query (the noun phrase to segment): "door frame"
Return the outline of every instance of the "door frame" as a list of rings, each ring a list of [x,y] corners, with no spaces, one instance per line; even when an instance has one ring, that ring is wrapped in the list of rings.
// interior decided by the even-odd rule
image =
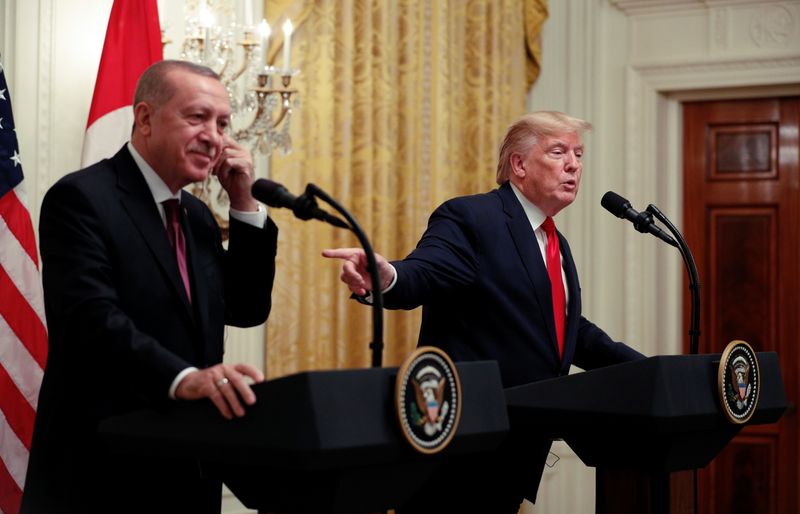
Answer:
[[[647,63],[629,65],[626,70],[625,130],[624,139],[624,190],[631,198],[648,200],[659,207],[682,231],[683,191],[681,105],[683,101],[795,95],[800,83],[800,59],[788,56],[767,60],[759,58],[651,65]],[[683,338],[683,302],[688,300],[688,292],[683,290],[684,265],[678,252],[644,238],[632,229],[624,233],[624,257],[626,264],[626,275],[623,290],[625,336],[627,340],[648,342],[648,354],[681,354]],[[653,302],[653,291],[658,291],[658,302]],[[638,210],[644,209],[645,205],[634,205]]]

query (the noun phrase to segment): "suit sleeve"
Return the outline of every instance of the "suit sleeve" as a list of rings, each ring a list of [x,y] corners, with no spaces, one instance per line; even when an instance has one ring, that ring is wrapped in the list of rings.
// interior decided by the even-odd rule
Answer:
[[[277,247],[277,227],[271,218],[267,218],[265,228],[259,228],[234,219],[230,220],[230,237],[229,248],[225,255],[224,273],[225,279],[225,324],[241,327],[249,327],[259,325],[265,322],[271,309],[271,295],[275,274],[275,262]]]
[[[445,203],[435,210],[431,216],[426,230],[414,251],[401,261],[392,262],[397,271],[398,277],[394,288],[384,296],[385,307],[392,309],[412,309],[463,288],[469,287],[475,280],[479,264],[479,253],[472,226],[473,214],[459,198]]]
[[[645,358],[645,356],[621,342],[616,342],[601,329],[581,315],[577,337],[577,346],[573,364],[585,370],[593,369]]]

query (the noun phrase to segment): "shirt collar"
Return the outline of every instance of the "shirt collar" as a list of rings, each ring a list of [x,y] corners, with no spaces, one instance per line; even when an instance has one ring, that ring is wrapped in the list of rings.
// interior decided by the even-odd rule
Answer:
[[[180,201],[181,195],[181,190],[173,194],[169,188],[161,178],[149,164],[145,160],[134,147],[131,142],[127,142],[127,147],[144,178],[156,203],[160,204],[165,201],[171,199],[176,199]]]
[[[545,214],[535,205],[522,194],[522,193],[513,183],[509,182],[512,190],[521,204],[526,215],[533,230],[540,228],[546,218]]]

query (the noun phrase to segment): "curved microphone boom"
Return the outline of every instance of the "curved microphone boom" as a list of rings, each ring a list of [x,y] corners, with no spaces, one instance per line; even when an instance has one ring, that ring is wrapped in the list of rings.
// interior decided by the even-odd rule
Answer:
[[[380,283],[377,263],[374,251],[364,231],[352,215],[336,201],[313,183],[308,183],[305,193],[319,198],[327,203],[339,212],[350,224],[349,228],[356,236],[361,244],[367,259],[367,268],[373,284]],[[373,340],[369,345],[372,352],[372,367],[382,367],[382,352],[384,347],[383,338],[383,307],[382,292],[376,288],[372,293]]]
[[[655,236],[674,247],[679,248],[678,243],[670,236],[654,223],[652,214],[646,211],[642,212],[637,212],[628,200],[612,191],[608,191],[601,199],[601,205],[611,213],[620,218],[626,219],[632,222],[636,230],[642,233],[649,233]]]
[[[318,187],[311,183],[307,184],[305,192],[298,197],[291,194],[283,185],[267,179],[257,179],[251,189],[253,197],[269,206],[290,208],[297,217],[305,221],[312,218],[324,221],[338,227],[348,229],[354,233],[361,243],[367,258],[368,268],[373,284],[379,283],[378,269],[375,254],[364,231],[353,217],[337,202]],[[373,340],[369,345],[372,351],[372,367],[382,367],[383,334],[383,304],[381,291],[376,289],[373,293],[372,309],[373,317]],[[323,200],[335,209],[345,218],[347,222],[320,209],[317,204],[316,198]]]
[[[612,191],[608,191],[601,200],[601,205],[617,217],[628,219],[639,232],[653,234],[678,249],[682,255],[688,274],[691,297],[691,315],[689,335],[690,339],[690,354],[697,354],[699,349],[700,323],[700,281],[694,258],[683,236],[674,224],[654,205],[650,204],[645,211],[640,213],[633,209],[629,201]],[[675,238],[669,236],[654,223],[653,216],[666,225]]]
[[[266,179],[257,179],[252,186],[251,191],[254,198],[269,206],[287,208],[291,209],[297,218],[304,220],[317,219],[331,224],[338,227],[348,229],[349,225],[339,218],[319,208],[313,195],[307,193],[297,196],[290,193],[282,184]]]

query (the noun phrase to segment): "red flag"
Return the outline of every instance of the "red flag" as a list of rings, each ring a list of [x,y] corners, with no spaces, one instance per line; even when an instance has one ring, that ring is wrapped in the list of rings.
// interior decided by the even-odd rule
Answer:
[[[47,336],[37,249],[30,216],[24,202],[24,182],[9,94],[2,67],[0,63],[0,513],[17,514],[19,510],[30,448],[38,396],[47,354]]]
[[[133,121],[132,103],[137,80],[143,71],[153,63],[163,59],[161,36],[156,0],[115,0],[112,7],[89,115],[80,164],[84,167],[115,154],[130,138]]]

